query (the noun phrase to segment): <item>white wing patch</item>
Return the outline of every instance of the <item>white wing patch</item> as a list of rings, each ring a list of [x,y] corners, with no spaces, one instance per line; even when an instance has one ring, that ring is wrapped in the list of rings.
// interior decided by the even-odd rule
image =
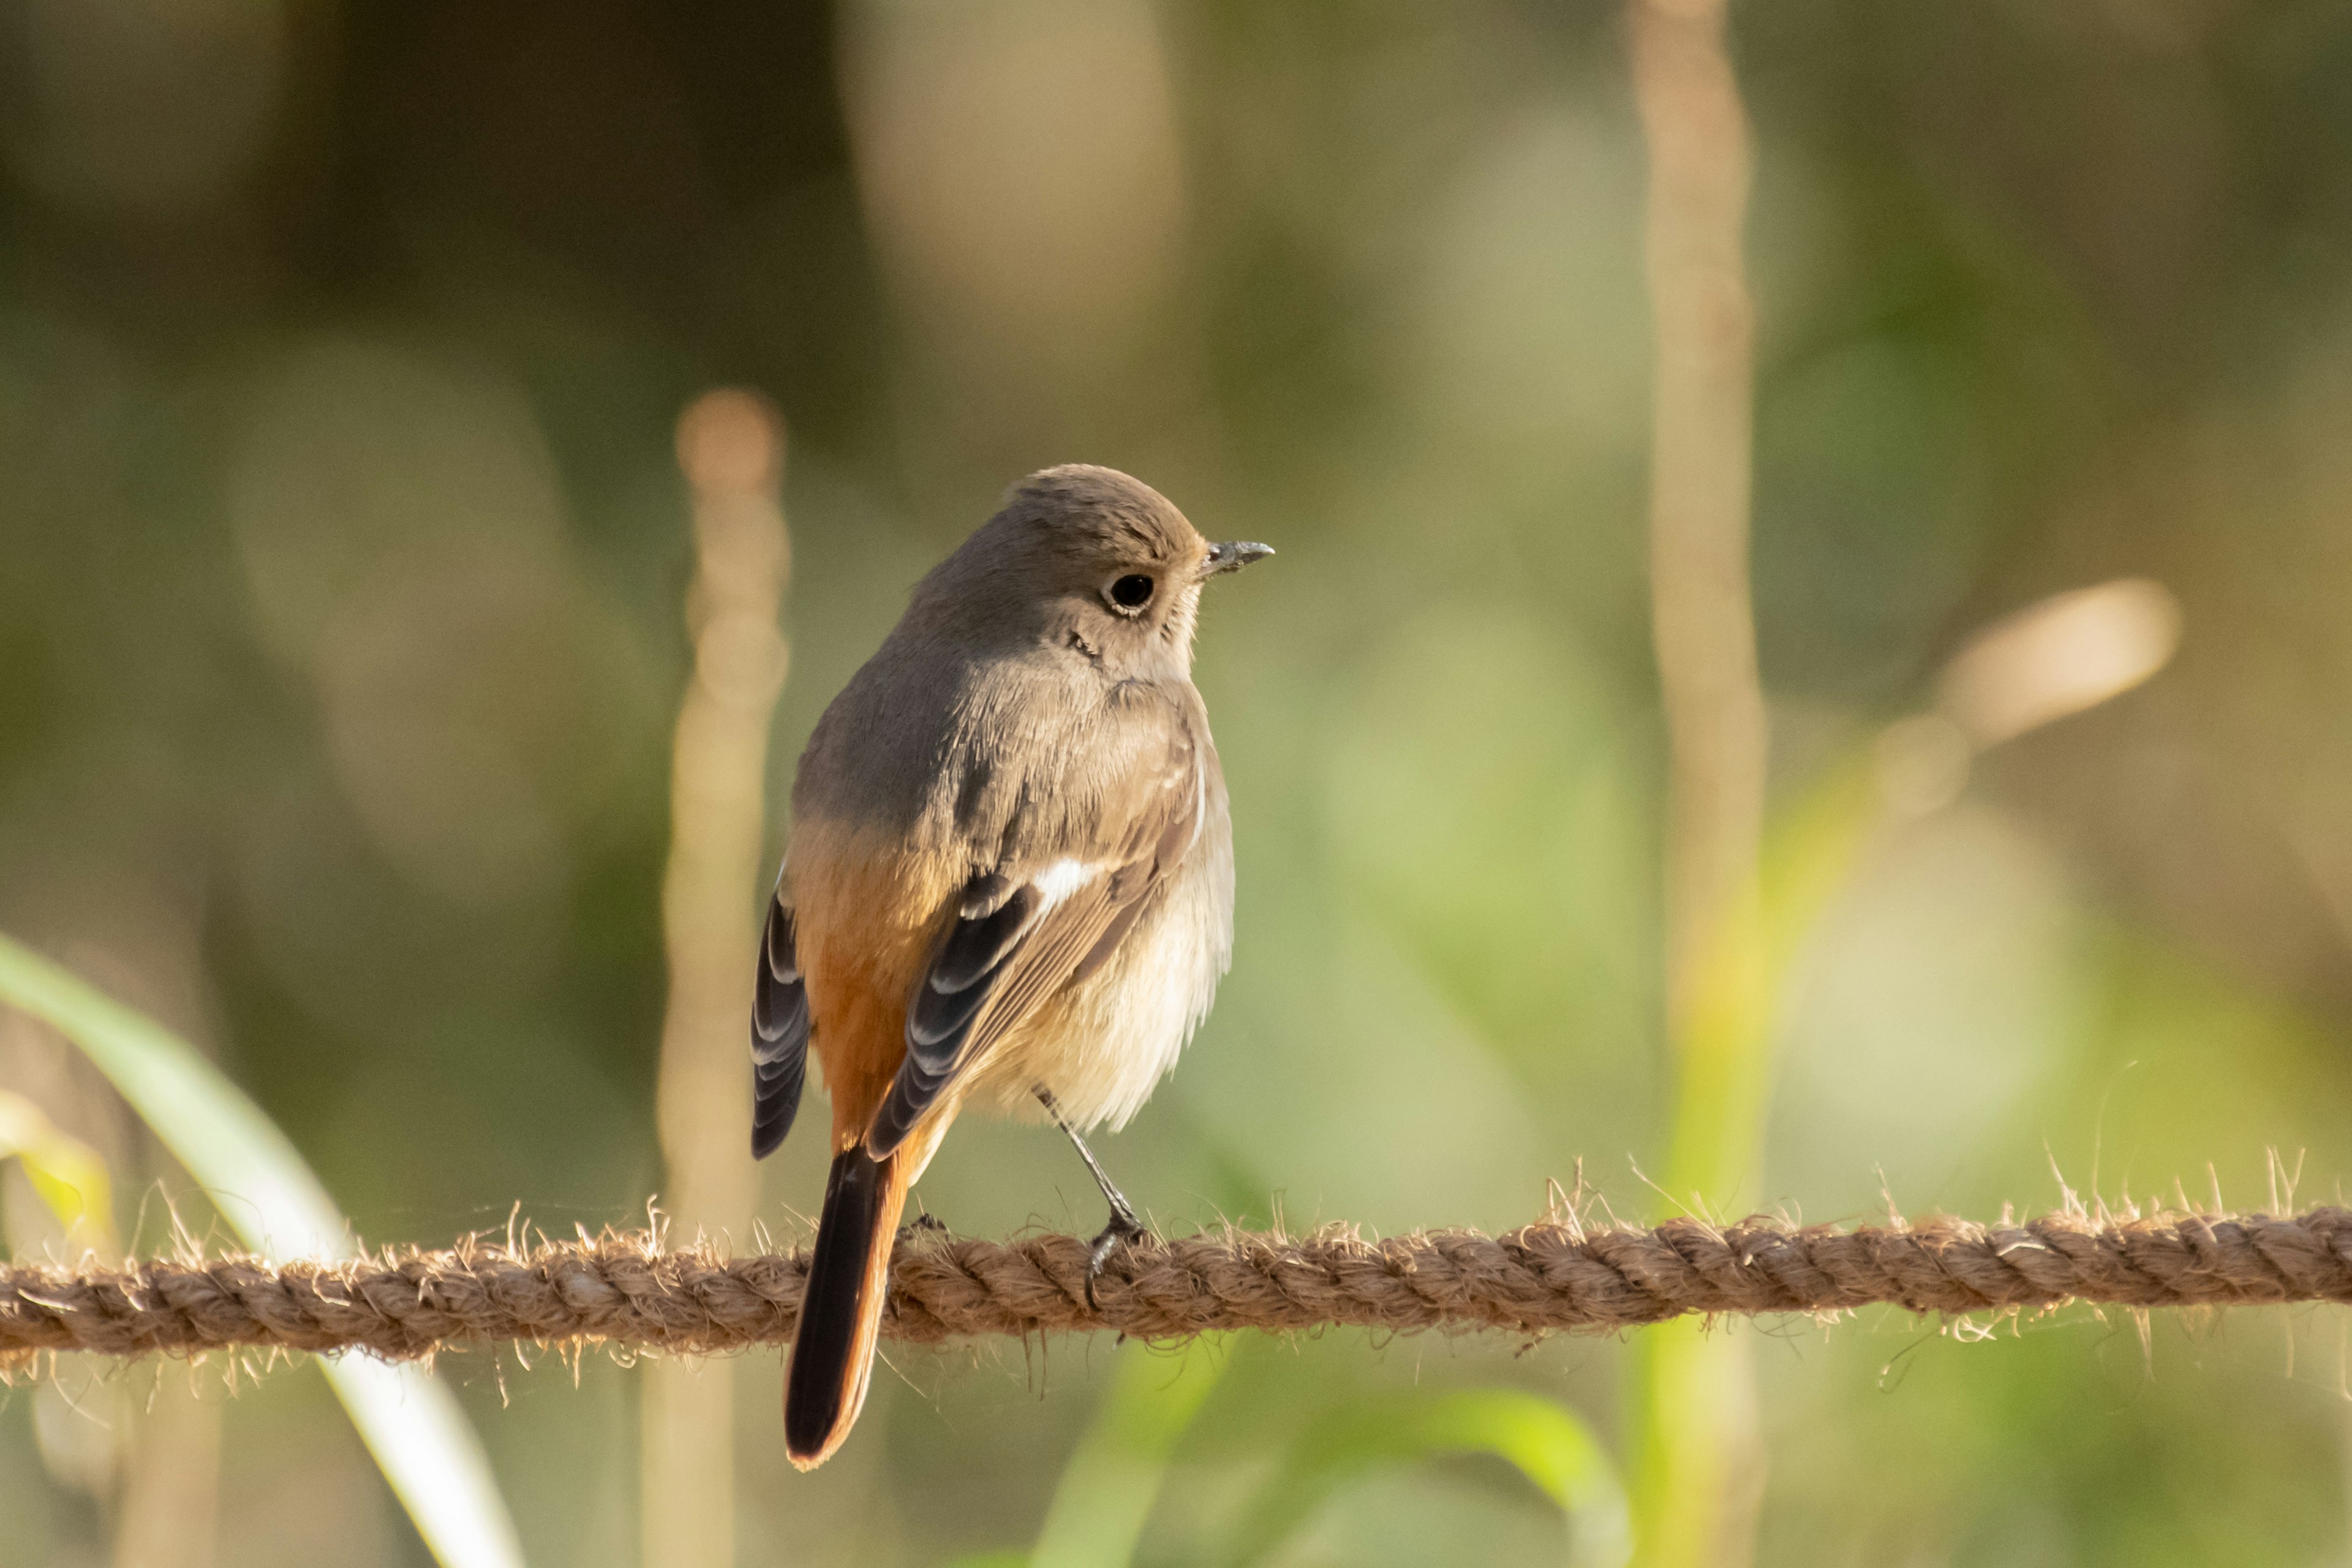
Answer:
[[[1065,901],[1099,874],[1103,868],[1066,858],[1051,862],[1030,879],[1043,900],[1036,915],[1042,916]]]

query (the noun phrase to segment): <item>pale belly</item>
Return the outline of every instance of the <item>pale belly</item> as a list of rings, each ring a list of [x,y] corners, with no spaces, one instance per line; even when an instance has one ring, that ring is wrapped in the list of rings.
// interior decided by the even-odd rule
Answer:
[[[1160,907],[1131,930],[1113,958],[1084,983],[1055,996],[979,1065],[966,1103],[988,1104],[1026,1120],[1043,1116],[1034,1092],[1040,1084],[1053,1092],[1066,1118],[1082,1129],[1104,1123],[1123,1126],[1170,1071],[1208,1007],[1230,952],[1230,879],[1212,856],[1188,868]]]

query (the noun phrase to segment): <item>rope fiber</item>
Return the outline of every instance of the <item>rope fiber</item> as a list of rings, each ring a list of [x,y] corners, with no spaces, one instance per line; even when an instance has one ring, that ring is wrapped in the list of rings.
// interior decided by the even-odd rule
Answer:
[[[2352,1210],[2326,1205],[2287,1217],[2166,1212],[2140,1218],[2064,1211],[1992,1227],[1951,1217],[1843,1228],[1753,1218],[1722,1227],[1684,1217],[1647,1229],[1546,1221],[1496,1237],[1450,1229],[1375,1240],[1337,1226],[1300,1237],[1232,1230],[1136,1244],[1112,1254],[1089,1310],[1084,1288],[1087,1241],[1048,1233],[996,1244],[909,1228],[898,1242],[884,1333],[903,1342],[1102,1329],[1158,1342],[1233,1328],[1289,1331],[1341,1324],[1399,1331],[1610,1331],[1688,1314],[1828,1313],[1884,1302],[1921,1313],[1965,1314],[2089,1302],[2137,1309],[2352,1301]],[[610,1232],[526,1246],[477,1235],[446,1250],[390,1250],[346,1262],[272,1264],[247,1256],[0,1268],[0,1370],[26,1370],[40,1352],[91,1352],[125,1356],[251,1348],[321,1352],[356,1348],[397,1360],[466,1344],[515,1341],[705,1354],[790,1342],[808,1266],[804,1249],[730,1258],[710,1244],[671,1250],[656,1231]]]

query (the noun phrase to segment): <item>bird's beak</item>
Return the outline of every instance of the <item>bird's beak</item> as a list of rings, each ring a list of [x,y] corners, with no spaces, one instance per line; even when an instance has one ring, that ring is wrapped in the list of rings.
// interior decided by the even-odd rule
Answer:
[[[1233,572],[1276,553],[1274,548],[1265,543],[1235,541],[1217,543],[1212,547],[1201,573],[1202,578]]]

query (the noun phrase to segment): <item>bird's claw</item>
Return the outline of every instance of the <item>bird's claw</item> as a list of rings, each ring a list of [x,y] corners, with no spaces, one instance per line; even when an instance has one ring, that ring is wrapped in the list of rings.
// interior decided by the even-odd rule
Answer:
[[[1090,1311],[1100,1311],[1096,1293],[1096,1283],[1114,1249],[1121,1243],[1131,1243],[1146,1238],[1150,1234],[1131,1211],[1114,1209],[1107,1226],[1090,1242],[1084,1288],[1085,1300]]]

